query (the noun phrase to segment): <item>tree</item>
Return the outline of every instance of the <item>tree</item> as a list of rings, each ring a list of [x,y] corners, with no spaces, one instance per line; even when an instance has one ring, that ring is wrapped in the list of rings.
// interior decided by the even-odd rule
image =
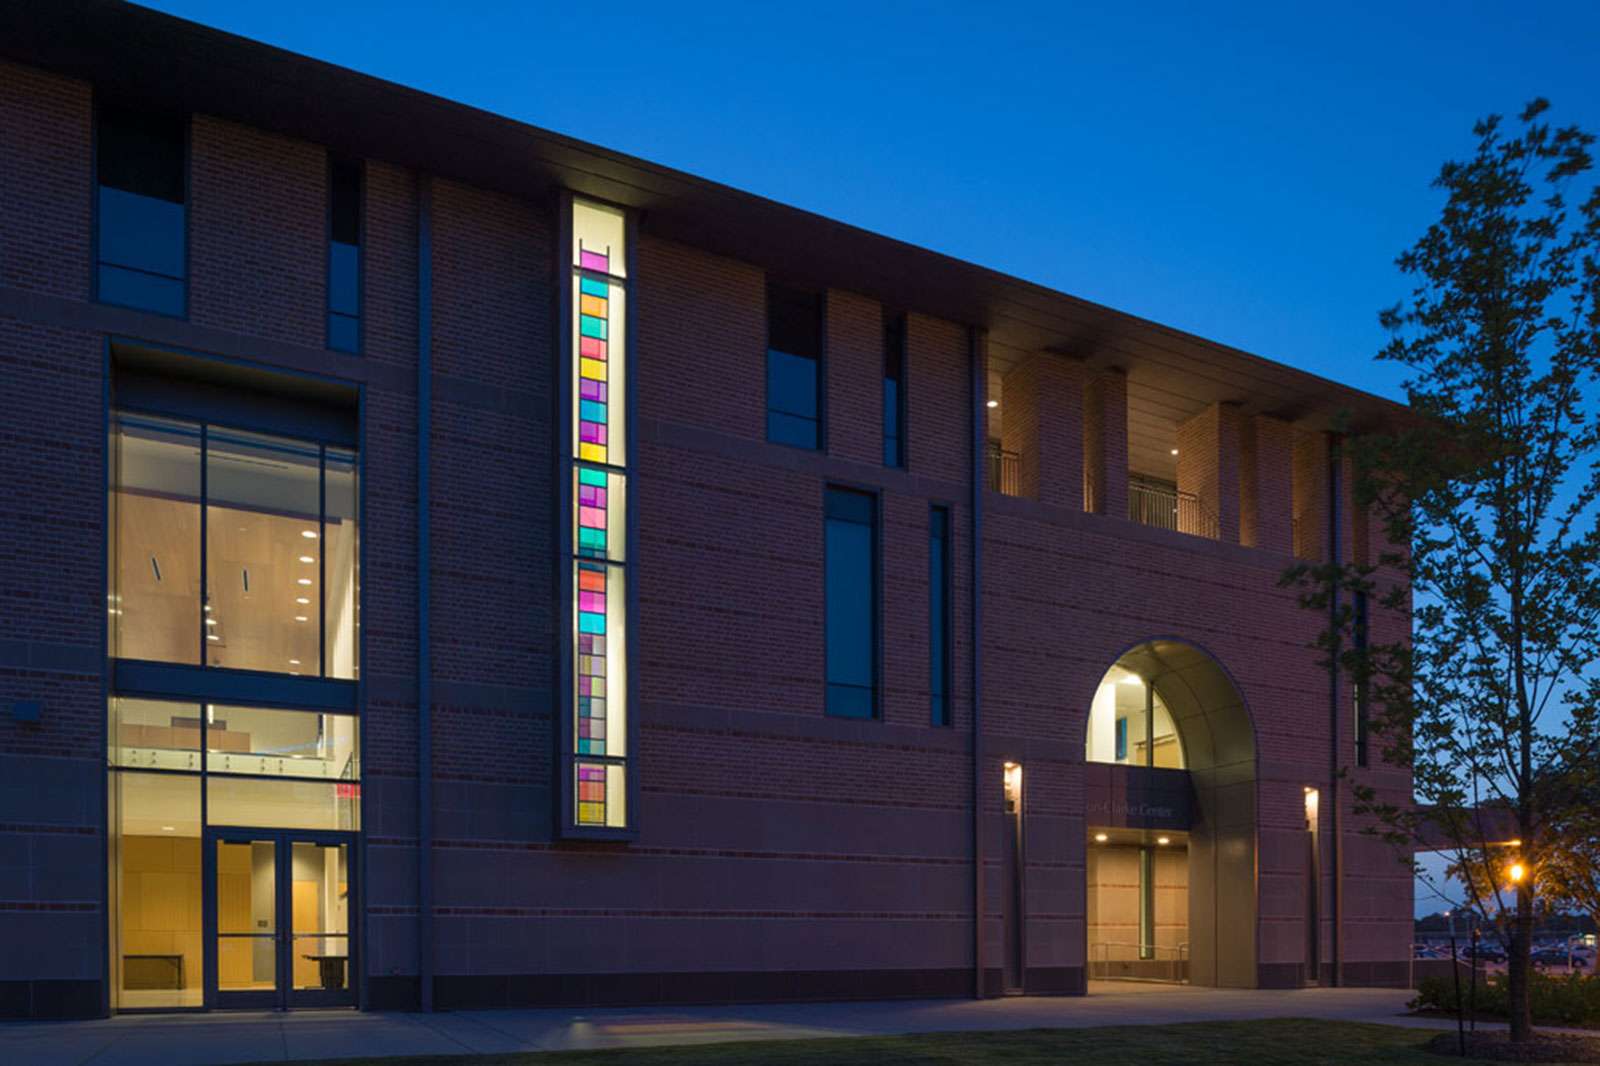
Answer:
[[[1379,315],[1392,338],[1377,358],[1406,367],[1411,419],[1346,440],[1356,502],[1382,523],[1392,549],[1365,566],[1331,563],[1294,567],[1283,578],[1329,620],[1317,643],[1369,693],[1372,728],[1386,762],[1412,770],[1416,804],[1400,804],[1354,784],[1355,810],[1375,817],[1377,831],[1400,844],[1442,836],[1473,886],[1479,912],[1507,933],[1513,1041],[1531,1035],[1528,983],[1535,900],[1552,880],[1584,792],[1572,783],[1598,757],[1594,665],[1600,654],[1600,197],[1592,177],[1591,134],[1545,122],[1546,101],[1527,105],[1512,136],[1497,115],[1478,122],[1473,157],[1443,165],[1434,184],[1446,194],[1441,216],[1396,263],[1415,283],[1408,299]],[[1355,592],[1411,615],[1410,639],[1356,639]]]
[[[1588,766],[1572,770],[1565,785],[1575,791],[1558,805],[1547,833],[1553,845],[1548,848],[1540,866],[1540,882],[1547,902],[1554,908],[1586,916],[1600,926],[1600,770],[1592,761]],[[1600,975],[1600,949],[1591,961],[1593,971]]]

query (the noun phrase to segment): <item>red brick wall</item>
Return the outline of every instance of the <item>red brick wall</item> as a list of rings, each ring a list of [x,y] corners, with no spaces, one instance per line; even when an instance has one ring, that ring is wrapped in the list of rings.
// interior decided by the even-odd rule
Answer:
[[[194,323],[321,348],[325,339],[327,218],[326,152],[322,147],[197,114],[190,125],[190,318]]]
[[[90,279],[90,245],[92,122],[89,85],[26,67],[0,62],[0,189],[5,189],[5,207],[0,212],[0,285],[77,299],[87,299]]]
[[[828,294],[828,451],[814,454],[764,443],[765,280],[761,269],[644,235],[634,253],[637,567],[639,841],[622,847],[552,842],[550,793],[552,638],[568,607],[552,601],[554,372],[566,341],[551,336],[555,257],[550,206],[438,181],[427,194],[433,225],[433,619],[437,968],[442,975],[927,969],[958,972],[971,965],[971,375],[966,328],[926,315],[908,319],[908,470],[881,468],[881,308],[865,295]],[[2,542],[0,580],[0,699],[43,694],[45,722],[25,727],[0,714],[0,760],[87,774],[66,830],[91,841],[83,869],[97,870],[103,712],[98,662],[104,614],[103,346],[106,333],[215,341],[214,327],[235,333],[238,357],[299,371],[324,359],[361,387],[365,516],[362,615],[370,974],[415,972],[415,848],[417,176],[386,164],[366,168],[365,353],[359,360],[323,352],[324,149],[198,116],[192,128],[192,326],[109,309],[103,333],[0,317],[10,416],[0,469],[20,491],[0,513]],[[998,945],[1000,760],[1025,763],[1029,967],[1072,967],[1083,963],[1083,727],[1096,683],[1126,647],[1158,635],[1202,645],[1235,677],[1257,723],[1263,960],[1295,962],[1302,943],[1296,844],[1303,785],[1327,779],[1327,681],[1306,645],[1318,624],[1275,585],[1282,557],[1129,524],[1107,494],[1106,515],[1083,515],[1083,365],[1049,355],[1026,359],[1004,384],[1006,435],[1030,437],[1032,501],[986,496],[983,804],[989,820],[988,941]],[[26,183],[30,211],[53,228],[5,218],[4,287],[87,295],[87,88],[12,68],[0,68],[0,121],[58,138],[0,142],[0,174],[50,172],[51,181]],[[823,704],[822,497],[837,482],[870,488],[882,498],[882,721],[828,719]],[[929,725],[927,594],[929,506],[950,506],[954,569],[952,729]],[[1391,959],[1409,916],[1399,882],[1347,891],[1352,958]],[[82,970],[97,975],[104,924],[94,887],[83,904]],[[0,823],[42,824],[47,809],[12,798]],[[50,853],[57,828],[26,831],[29,862]],[[1115,466],[1114,423],[1100,421],[1101,464]],[[1404,776],[1374,768],[1366,778],[1400,795]]]

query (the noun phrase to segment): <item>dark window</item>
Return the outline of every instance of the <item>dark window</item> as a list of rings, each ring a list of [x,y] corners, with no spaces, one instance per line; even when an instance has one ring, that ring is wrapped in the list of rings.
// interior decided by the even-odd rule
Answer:
[[[950,545],[949,512],[946,507],[933,507],[930,518],[930,561],[929,578],[930,598],[929,615],[931,714],[932,725],[942,726],[951,724],[949,703],[951,631],[949,601],[950,595]]]
[[[1364,767],[1368,765],[1369,757],[1369,688],[1367,678],[1359,673],[1353,689],[1355,720],[1354,728],[1357,766]],[[1368,644],[1368,598],[1366,592],[1357,592],[1354,596],[1353,638],[1358,655],[1364,662]]]
[[[828,489],[825,512],[825,628],[826,636],[827,714],[844,717],[870,718],[876,715],[877,566],[876,561],[876,500],[869,494],[840,489]]]
[[[904,435],[905,431],[905,384],[904,379],[905,361],[906,321],[904,315],[886,315],[884,323],[883,462],[886,467],[905,467]]]
[[[352,353],[360,352],[361,223],[362,178],[360,162],[335,158],[330,164],[329,186],[330,190],[327,344],[329,348]]]
[[[182,317],[186,308],[185,120],[180,117],[139,113],[110,105],[100,105],[97,112],[96,164],[97,186],[96,298],[100,301]]]
[[[767,293],[768,325],[767,384],[767,440],[810,450],[820,447],[820,417],[821,305],[819,295],[769,283]]]

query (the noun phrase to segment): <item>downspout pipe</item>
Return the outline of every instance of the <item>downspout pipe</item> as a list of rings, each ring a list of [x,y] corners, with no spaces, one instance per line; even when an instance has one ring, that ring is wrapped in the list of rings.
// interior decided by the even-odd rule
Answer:
[[[980,999],[986,996],[984,941],[985,916],[982,784],[983,752],[981,720],[982,662],[982,581],[983,503],[986,486],[986,367],[987,339],[983,331],[975,327],[969,330],[969,361],[971,408],[971,500],[970,559],[971,575],[970,640],[971,701],[972,805],[974,997]]]
[[[419,1007],[425,1013],[433,1010],[434,957],[432,929],[433,909],[433,882],[432,691],[430,622],[431,578],[431,305],[432,289],[431,176],[421,175],[418,184],[417,239],[417,367],[416,574],[418,781],[417,789],[418,881],[417,887],[418,909],[417,932]]]
[[[1331,925],[1330,940],[1331,986],[1337,987],[1342,984],[1341,945],[1342,912],[1341,886],[1343,867],[1341,800],[1338,789],[1341,776],[1341,674],[1337,653],[1331,657],[1329,669],[1330,772],[1329,785],[1330,834],[1332,838],[1332,868],[1329,883]],[[1330,563],[1337,566],[1343,562],[1344,546],[1340,535],[1343,519],[1343,476],[1342,439],[1337,433],[1328,436],[1328,542]],[[1341,643],[1337,635],[1341,597],[1337,584],[1331,590],[1329,607],[1337,651]]]

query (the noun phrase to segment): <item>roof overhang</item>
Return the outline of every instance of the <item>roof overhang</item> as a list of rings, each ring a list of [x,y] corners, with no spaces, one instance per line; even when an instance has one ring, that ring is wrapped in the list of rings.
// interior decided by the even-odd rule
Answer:
[[[898,308],[923,312],[987,330],[997,369],[1021,353],[1049,351],[1128,371],[1131,396],[1151,396],[1181,415],[1220,401],[1316,425],[1347,412],[1355,429],[1392,418],[1404,408],[1392,402],[1242,351],[988,269],[694,176],[380,79],[117,0],[55,0],[0,6],[0,57],[89,81],[100,91],[140,106],[204,113],[524,198],[536,199],[562,187],[639,210],[644,232],[760,265],[796,283],[856,291]]]

